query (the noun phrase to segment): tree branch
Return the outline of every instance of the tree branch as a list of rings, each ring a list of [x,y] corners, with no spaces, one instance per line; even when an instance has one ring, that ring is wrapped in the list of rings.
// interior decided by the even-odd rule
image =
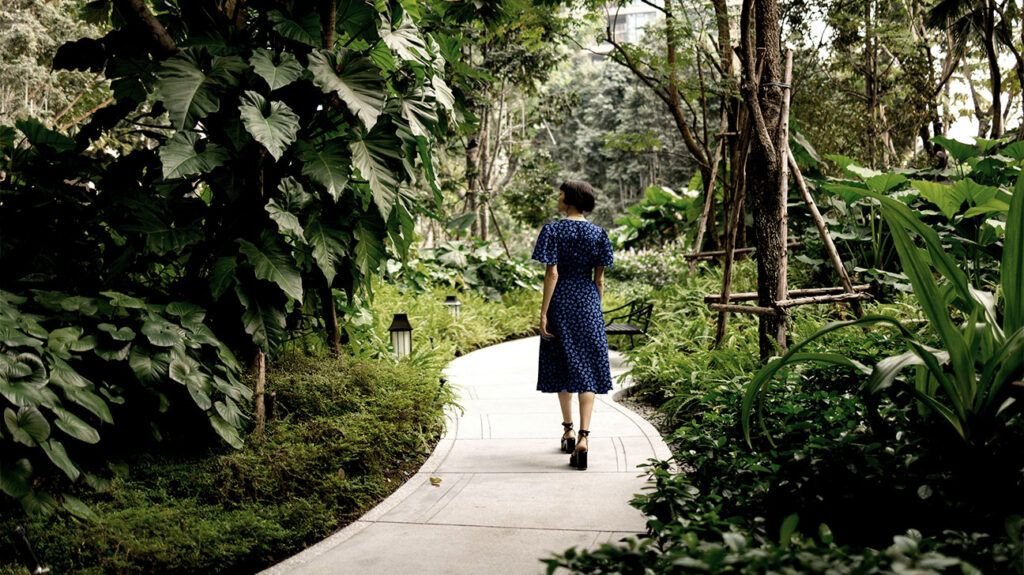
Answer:
[[[176,53],[178,49],[174,40],[160,22],[153,14],[144,0],[114,0],[115,8],[125,20],[130,28],[144,38],[148,45],[147,49],[156,60],[162,60]]]
[[[754,131],[759,143],[766,152],[766,157],[771,158],[775,156],[775,147],[765,122],[759,99],[760,78],[755,66],[754,42],[750,35],[751,9],[754,0],[744,0],[742,5],[740,27],[741,41],[744,70],[746,77],[743,82],[741,88],[745,95],[754,123]]]

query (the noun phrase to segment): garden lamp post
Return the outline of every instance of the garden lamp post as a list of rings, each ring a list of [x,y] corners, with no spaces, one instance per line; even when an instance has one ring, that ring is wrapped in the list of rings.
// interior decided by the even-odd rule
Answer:
[[[408,319],[407,314],[394,314],[392,323],[389,328],[391,342],[396,358],[400,360],[409,356],[412,350],[412,327]]]
[[[462,304],[455,295],[450,295],[446,297],[444,304],[453,318],[458,319],[460,314],[460,308]]]

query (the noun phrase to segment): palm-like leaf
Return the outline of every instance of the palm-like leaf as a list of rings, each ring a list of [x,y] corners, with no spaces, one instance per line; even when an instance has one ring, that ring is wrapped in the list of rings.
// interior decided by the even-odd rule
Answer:
[[[301,303],[303,299],[302,281],[299,272],[295,267],[292,259],[271,237],[264,237],[261,248],[243,239],[237,240],[240,246],[239,251],[243,253],[254,267],[256,277],[274,283],[288,296]]]
[[[383,218],[387,220],[398,198],[398,178],[390,165],[400,161],[401,142],[394,134],[388,133],[380,124],[362,139],[354,141],[350,144],[353,166],[359,176],[368,182],[375,203]]]

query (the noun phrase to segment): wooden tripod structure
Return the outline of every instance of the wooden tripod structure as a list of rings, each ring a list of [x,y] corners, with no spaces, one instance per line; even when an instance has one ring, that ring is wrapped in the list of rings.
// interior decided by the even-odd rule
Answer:
[[[781,236],[788,249],[793,249],[801,244],[787,242],[788,217],[785,210],[789,189],[789,179],[786,168],[791,172],[823,242],[831,263],[839,277],[841,286],[790,290],[785,279],[788,275],[788,259],[783,257],[777,301],[759,302],[756,292],[731,293],[732,271],[736,256],[752,252],[752,248],[736,248],[736,231],[741,223],[746,187],[739,189],[733,212],[724,217],[731,217],[731,225],[726,226],[725,249],[712,252],[696,252],[685,256],[692,261],[724,256],[722,289],[720,294],[706,296],[705,301],[711,309],[719,312],[716,336],[716,346],[724,340],[729,313],[787,316],[790,308],[802,305],[848,302],[858,318],[864,316],[859,301],[873,298],[867,291],[869,286],[853,284],[844,266],[822,216],[807,186],[788,143],[788,119],[791,94],[792,72],[792,51],[787,49],[785,59],[784,97],[781,118],[785,145],[779,146],[779,161],[783,168],[778,191],[782,200],[783,212],[780,219]],[[699,224],[695,250],[699,250],[707,224],[711,195],[709,194]],[[779,336],[779,347],[786,348],[784,333]],[[739,302],[756,302],[751,304]]]

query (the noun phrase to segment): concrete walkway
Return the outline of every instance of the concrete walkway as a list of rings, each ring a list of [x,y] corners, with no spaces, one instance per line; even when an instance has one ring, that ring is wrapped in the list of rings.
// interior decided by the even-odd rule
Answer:
[[[627,502],[645,487],[645,479],[636,467],[651,457],[668,458],[670,453],[657,431],[644,419],[611,400],[614,393],[597,397],[592,425],[588,471],[578,471],[568,466],[568,455],[559,452],[560,416],[556,397],[535,391],[538,338],[534,337],[485,348],[453,361],[446,370],[449,382],[456,387],[464,412],[450,415],[447,433],[417,474],[362,518],[325,540],[264,572],[268,574],[413,573],[442,574],[544,574],[541,559],[572,546],[595,546],[645,531],[645,518]],[[613,376],[626,370],[619,355],[612,351]]]

